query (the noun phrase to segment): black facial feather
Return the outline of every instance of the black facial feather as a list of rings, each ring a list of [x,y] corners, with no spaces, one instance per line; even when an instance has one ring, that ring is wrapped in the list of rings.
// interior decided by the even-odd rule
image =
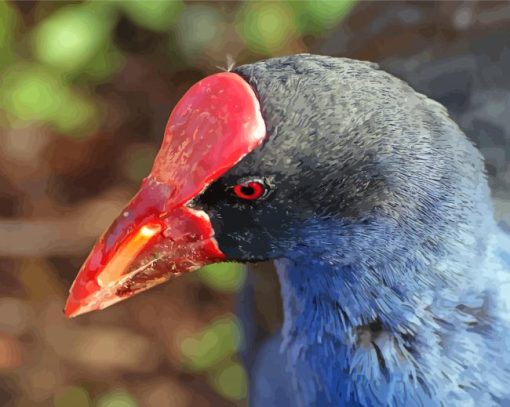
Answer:
[[[450,119],[442,106],[417,93],[405,83],[381,70],[374,64],[339,58],[299,55],[273,59],[235,68],[234,72],[245,78],[258,95],[267,129],[267,138],[263,146],[252,152],[213,185],[198,200],[211,215],[221,249],[230,257],[237,260],[258,260],[285,256],[304,222],[314,218],[325,219],[332,218],[348,224],[357,224],[383,218],[392,219],[401,230],[430,222],[429,237],[441,233],[445,222],[460,221],[476,205],[474,195],[488,193],[483,175],[483,165],[479,154]],[[258,202],[238,202],[228,192],[228,187],[248,177],[271,177],[274,183],[274,191],[268,199]],[[466,205],[447,212],[431,211],[431,206],[454,205],[460,200]]]
[[[289,371],[294,381],[288,385],[288,405],[426,406],[461,405],[504,405],[509,399],[506,383],[510,380],[509,358],[500,358],[509,351],[508,320],[508,240],[495,225],[481,156],[441,105],[412,90],[407,84],[367,63],[347,59],[298,54],[234,68],[256,91],[267,129],[267,139],[216,182],[196,201],[209,213],[220,248],[229,259],[247,261],[274,259],[279,278],[285,318],[279,343],[254,378],[273,372],[281,351],[284,355],[287,370],[281,374],[289,382]],[[245,201],[235,199],[229,191],[241,179],[270,177],[274,189],[264,200]]]

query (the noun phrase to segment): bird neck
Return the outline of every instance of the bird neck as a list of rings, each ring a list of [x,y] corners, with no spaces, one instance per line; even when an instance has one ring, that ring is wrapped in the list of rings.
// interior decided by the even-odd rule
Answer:
[[[468,329],[469,318],[485,306],[484,276],[472,264],[482,264],[474,260],[485,256],[487,243],[467,238],[470,244],[449,246],[455,248],[431,261],[429,256],[417,249],[415,255],[394,259],[377,267],[361,264],[335,264],[331,259],[303,258],[299,261],[284,259],[275,261],[281,285],[284,313],[283,344],[303,405],[321,402],[342,405],[365,405],[380,404],[380,397],[387,398],[397,394],[405,394],[426,404],[434,392],[433,400],[440,398],[441,378],[449,369],[448,358],[443,355],[441,342],[445,336]],[[372,398],[363,402],[362,397]]]

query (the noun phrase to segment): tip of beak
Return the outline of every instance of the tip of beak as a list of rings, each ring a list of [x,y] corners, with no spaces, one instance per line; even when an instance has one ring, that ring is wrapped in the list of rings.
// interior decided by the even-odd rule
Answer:
[[[86,296],[81,296],[75,292],[74,293],[72,288],[64,308],[64,313],[67,318],[73,318],[86,313],[106,308],[122,300],[123,298],[115,295],[109,291],[102,291],[100,290],[93,292]]]
[[[97,309],[90,306],[85,306],[79,301],[75,300],[71,294],[68,299],[64,308],[64,313],[67,318],[73,318],[93,310]]]
[[[69,306],[69,303],[67,303],[63,310],[64,315],[69,319],[71,319],[79,315],[80,315],[79,310],[77,310],[77,307],[71,306]]]

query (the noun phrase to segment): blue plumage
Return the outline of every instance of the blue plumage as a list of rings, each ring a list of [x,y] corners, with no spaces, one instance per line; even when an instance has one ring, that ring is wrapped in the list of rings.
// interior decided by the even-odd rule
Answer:
[[[510,321],[510,237],[494,226],[494,233],[489,238],[486,255],[471,272],[451,286],[433,287],[424,291],[407,281],[410,295],[415,297],[406,304],[391,299],[377,283],[372,286],[373,302],[356,299],[358,290],[367,290],[357,278],[349,279],[361,271],[335,267],[313,260],[297,263],[287,260],[277,261],[285,309],[285,322],[282,342],[277,335],[262,350],[253,372],[254,377],[252,406],[265,405],[411,406],[504,405],[510,402],[509,377]],[[374,310],[374,317],[384,320],[376,323],[363,320],[363,308]],[[457,262],[442,258],[443,267]],[[386,313],[376,312],[384,302]],[[266,380],[266,386],[260,386],[260,380]]]
[[[283,405],[382,406],[487,406],[510,405],[510,238],[495,223],[481,156],[439,104],[424,97],[399,80],[369,64],[351,60],[305,55],[275,59],[236,68],[257,91],[268,128],[268,143],[252,153],[229,172],[227,178],[258,174],[272,174],[276,188],[274,200],[254,209],[250,218],[236,225],[240,233],[218,241],[226,253],[241,260],[275,259],[281,286],[285,317],[282,333],[263,347],[252,368],[252,405],[257,406]]]

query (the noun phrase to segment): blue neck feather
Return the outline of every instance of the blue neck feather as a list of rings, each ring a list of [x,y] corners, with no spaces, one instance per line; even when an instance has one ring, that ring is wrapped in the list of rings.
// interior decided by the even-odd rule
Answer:
[[[496,310],[489,304],[488,299],[496,289],[490,275],[498,265],[493,264],[492,254],[498,238],[490,239],[495,228],[491,220],[484,225],[483,240],[474,239],[472,234],[459,232],[455,239],[435,245],[410,245],[408,241],[403,247],[414,248],[403,254],[396,246],[391,255],[385,255],[386,261],[377,265],[359,261],[354,263],[336,250],[336,258],[330,247],[310,253],[314,236],[325,236],[320,226],[315,225],[288,259],[277,260],[276,264],[281,284],[285,316],[283,331],[283,345],[298,393],[298,402],[304,405],[379,406],[450,405],[467,401],[488,405],[499,403],[507,391],[502,384],[509,379],[507,366],[488,368],[487,364],[508,347],[504,325],[499,322]],[[347,242],[338,237],[336,245],[345,254]],[[374,228],[384,229],[380,224]]]

